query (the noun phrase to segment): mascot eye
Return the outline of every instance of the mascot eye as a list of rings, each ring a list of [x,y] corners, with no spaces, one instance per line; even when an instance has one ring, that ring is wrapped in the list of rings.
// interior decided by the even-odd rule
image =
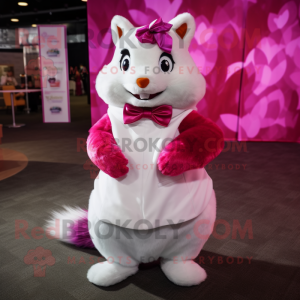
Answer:
[[[130,65],[130,58],[127,54],[121,61],[121,70],[126,71],[129,69]]]
[[[171,55],[167,54],[168,53],[163,53],[163,55],[161,55],[159,62],[159,66],[162,72],[163,71],[164,73],[171,72],[173,69],[174,65],[174,61]]]

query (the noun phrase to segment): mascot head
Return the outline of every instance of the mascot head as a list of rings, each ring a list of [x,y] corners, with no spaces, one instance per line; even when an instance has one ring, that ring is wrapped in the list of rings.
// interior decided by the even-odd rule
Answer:
[[[125,103],[141,107],[153,107],[165,104],[170,105],[174,108],[181,109],[193,108],[204,97],[206,86],[205,81],[194,62],[188,50],[191,41],[194,35],[195,29],[195,22],[193,17],[188,13],[184,13],[174,18],[168,23],[163,22],[160,18],[145,26],[141,27],[134,27],[127,19],[120,16],[115,16],[112,20],[111,25],[113,40],[116,47],[114,55],[110,64],[104,66],[97,76],[96,87],[98,94],[106,103],[112,106],[123,107]]]

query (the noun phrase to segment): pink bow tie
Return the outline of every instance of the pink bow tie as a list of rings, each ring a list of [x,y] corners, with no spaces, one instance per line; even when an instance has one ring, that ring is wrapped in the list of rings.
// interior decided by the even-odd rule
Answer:
[[[126,103],[123,110],[123,116],[124,124],[130,124],[135,122],[143,118],[146,118],[150,119],[154,122],[162,126],[167,127],[170,122],[172,115],[172,106],[168,105],[163,105],[156,107],[151,108],[141,107],[137,107],[130,104]]]

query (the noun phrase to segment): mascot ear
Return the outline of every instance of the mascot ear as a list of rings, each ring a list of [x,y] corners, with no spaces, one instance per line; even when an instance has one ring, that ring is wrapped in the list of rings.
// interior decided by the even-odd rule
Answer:
[[[173,24],[172,31],[173,29],[176,33],[179,39],[182,39],[184,42],[184,46],[190,47],[189,46],[191,41],[194,35],[196,26],[194,18],[191,14],[187,13],[184,13],[177,16],[168,23]]]
[[[121,16],[117,15],[115,16],[114,16],[111,22],[112,37],[113,39],[115,46],[120,39],[120,38],[126,34],[130,29],[134,28],[134,26],[125,18]]]

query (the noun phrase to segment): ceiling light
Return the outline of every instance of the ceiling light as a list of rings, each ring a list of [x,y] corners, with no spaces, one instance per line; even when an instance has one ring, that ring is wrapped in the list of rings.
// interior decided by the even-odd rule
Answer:
[[[87,2],[89,0],[80,0],[83,2]]]
[[[13,18],[10,20],[13,22],[19,22],[19,19]]]
[[[18,2],[18,5],[21,6],[28,6],[28,3],[24,2]]]
[[[32,27],[37,27],[37,25],[36,24],[32,24]]]

